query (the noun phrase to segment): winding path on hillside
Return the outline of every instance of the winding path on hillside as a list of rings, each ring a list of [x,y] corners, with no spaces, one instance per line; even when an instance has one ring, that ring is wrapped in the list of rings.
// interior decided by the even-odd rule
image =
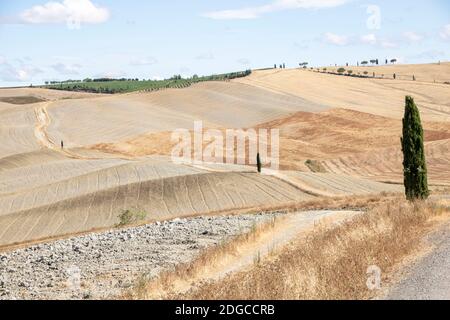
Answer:
[[[90,157],[77,154],[70,150],[57,145],[49,136],[47,130],[50,125],[52,120],[47,110],[51,102],[47,102],[42,105],[36,108],[35,107],[36,123],[34,134],[39,144],[48,149],[59,153],[64,155],[69,158],[73,159],[86,160],[101,160],[105,157]],[[129,157],[126,158],[122,156],[120,157],[114,156],[114,159],[135,160]]]
[[[35,127],[35,131],[34,131],[36,139],[38,140],[39,144],[53,151],[64,154],[66,156],[73,159],[82,159],[89,160],[88,158],[77,155],[61,147],[56,146],[56,144],[50,139],[48,135],[47,130],[51,123],[51,119],[47,111],[47,107],[49,106],[49,101],[43,105],[36,108],[35,113],[37,122]]]

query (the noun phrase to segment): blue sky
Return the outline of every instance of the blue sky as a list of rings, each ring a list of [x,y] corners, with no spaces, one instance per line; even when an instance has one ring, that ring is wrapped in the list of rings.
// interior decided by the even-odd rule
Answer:
[[[52,0],[0,0],[0,86],[39,84],[49,80],[79,79],[104,76],[156,79],[178,74],[186,76],[208,74],[272,66],[276,63],[286,62],[287,67],[294,67],[306,60],[313,66],[350,63],[373,58],[395,58],[404,63],[414,63],[450,60],[450,2],[446,0],[270,0],[223,1],[163,0]]]

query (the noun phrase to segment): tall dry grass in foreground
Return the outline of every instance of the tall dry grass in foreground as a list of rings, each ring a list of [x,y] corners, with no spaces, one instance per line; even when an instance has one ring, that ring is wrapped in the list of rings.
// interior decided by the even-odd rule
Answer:
[[[410,204],[405,201],[397,200],[371,209],[368,213],[328,230],[315,230],[306,238],[298,239],[285,248],[275,257],[254,265],[251,269],[229,275],[217,282],[199,284],[186,294],[168,296],[164,298],[191,299],[363,299],[370,298],[374,293],[369,291],[366,286],[367,276],[366,271],[369,266],[376,265],[386,274],[397,264],[420,247],[421,238],[437,217],[447,210],[428,202]]]

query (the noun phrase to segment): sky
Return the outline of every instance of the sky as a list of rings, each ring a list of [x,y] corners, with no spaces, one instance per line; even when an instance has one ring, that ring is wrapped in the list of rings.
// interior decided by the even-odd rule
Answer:
[[[401,63],[418,63],[450,60],[450,0],[218,0],[210,1],[188,0],[56,0],[0,0],[0,87],[42,84],[46,81],[100,77],[152,79],[162,79],[177,74],[184,76],[204,75],[267,67],[285,62],[288,68],[297,67],[300,62],[309,62],[311,66],[325,66],[374,59],[396,59]]]

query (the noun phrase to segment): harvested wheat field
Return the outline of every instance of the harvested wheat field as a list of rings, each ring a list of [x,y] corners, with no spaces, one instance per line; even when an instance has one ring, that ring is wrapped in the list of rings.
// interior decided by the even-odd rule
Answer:
[[[402,192],[401,153],[399,143],[405,94],[415,97],[423,116],[431,186],[448,185],[450,180],[450,87],[446,84],[421,81],[352,78],[301,70],[267,70],[253,72],[250,76],[236,80],[199,83],[183,89],[170,89],[147,93],[101,95],[28,88],[0,90],[0,225],[0,246],[29,242],[114,227],[119,221],[119,216],[124,210],[137,209],[147,212],[143,222],[168,220],[173,218],[236,212],[245,209],[286,206],[323,197],[376,194],[384,192]],[[204,129],[253,128],[280,129],[280,171],[265,169],[259,175],[254,166],[209,164],[197,165],[173,163],[169,157],[172,147],[171,132],[178,128],[193,129],[194,121],[203,121]],[[417,66],[396,66],[398,74],[412,72],[419,76],[445,74],[449,64]]]
[[[359,78],[334,75],[306,70],[295,69],[289,70],[276,70],[255,71],[251,76],[232,81],[267,89],[274,92],[298,97],[333,108],[344,108],[397,119],[402,119],[405,95],[412,95],[415,99],[419,106],[424,120],[449,122],[450,116],[450,85],[442,83],[435,83],[423,81]],[[425,78],[432,77],[436,72],[440,74],[441,80],[448,76],[450,63],[443,63],[439,65],[428,65],[419,67]],[[413,66],[411,72],[406,65],[402,70],[411,75],[418,67]],[[390,66],[378,68],[392,68]]]

